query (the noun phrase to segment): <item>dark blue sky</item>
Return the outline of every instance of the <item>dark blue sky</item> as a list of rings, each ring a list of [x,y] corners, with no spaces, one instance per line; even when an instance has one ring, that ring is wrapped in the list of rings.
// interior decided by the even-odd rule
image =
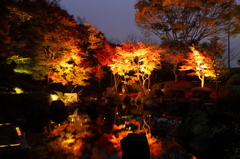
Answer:
[[[93,25],[97,27],[100,31],[104,33],[108,40],[117,39],[121,41],[125,41],[128,35],[133,34],[140,36],[142,36],[139,28],[135,24],[134,16],[135,12],[134,5],[138,0],[61,0],[60,3],[62,7],[68,11],[68,12],[76,17],[78,16],[86,19],[86,22],[92,22]],[[233,47],[240,46],[240,36],[236,37],[238,38],[231,39],[231,46]],[[156,37],[152,36],[153,40],[158,41]],[[240,47],[238,47],[238,52],[240,56]],[[239,57],[239,56],[235,59],[235,63]]]
[[[98,27],[98,29],[104,33],[108,40],[112,39],[117,39],[121,41],[122,41],[126,40],[127,36],[128,35],[132,34],[141,35],[140,31],[135,24],[134,15],[135,14],[134,5],[137,1],[135,0],[61,0],[60,5],[65,9],[71,14],[75,16],[75,17],[78,16],[86,19],[86,22],[91,22],[94,26]]]

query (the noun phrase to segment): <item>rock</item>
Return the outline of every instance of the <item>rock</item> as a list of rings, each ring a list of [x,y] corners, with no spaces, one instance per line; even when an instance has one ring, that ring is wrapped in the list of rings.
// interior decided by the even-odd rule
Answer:
[[[150,98],[152,99],[149,99],[146,101],[144,106],[148,108],[158,108],[161,106],[157,104],[154,98]]]
[[[203,103],[200,108],[200,110],[206,111],[208,113],[214,113],[215,111],[214,107],[214,103]]]
[[[103,97],[105,97],[107,99],[114,99],[115,95],[116,95],[116,91],[114,87],[107,87],[105,92],[103,93]]]
[[[190,104],[189,103],[187,99],[186,98],[182,98],[178,100],[174,103],[174,106],[177,108],[179,108],[177,109],[183,113],[184,111],[184,113],[188,113],[189,111]]]
[[[154,88],[151,92],[150,90],[149,96],[153,98],[159,98],[163,96],[164,96],[164,94],[161,89],[160,87],[156,87],[158,88]]]
[[[129,133],[126,137],[121,140],[122,155],[122,159],[150,159],[150,152],[148,143],[147,139],[145,135],[133,133]]]
[[[126,85],[128,92],[126,92],[130,94],[133,93],[137,93],[142,91],[142,90],[141,86],[137,83],[134,83]]]
[[[59,123],[66,119],[67,119],[68,115],[68,113],[66,109],[65,104],[64,105],[63,101],[59,100],[55,100],[57,101],[52,101],[50,108],[50,116],[51,120],[57,123]]]
[[[77,103],[78,101],[78,94],[76,93],[64,93],[64,100],[66,104],[66,106],[72,105],[73,103]]]
[[[114,97],[114,101],[119,102],[126,102],[130,101],[130,97],[126,94],[119,94],[121,95],[116,94]]]
[[[97,119],[100,114],[101,110],[101,106],[98,101],[96,97],[95,99],[92,99],[89,104],[87,108],[87,113],[91,120],[93,120],[93,121]]]
[[[195,125],[194,125],[192,130],[193,134],[197,136],[205,133],[210,131],[210,129],[208,125],[206,124],[201,125],[203,124],[197,124]]]
[[[188,99],[189,105],[189,109],[192,111],[199,110],[201,106],[204,102],[202,99],[198,98],[190,98]]]
[[[208,134],[210,133],[205,133],[203,134],[202,134],[196,137],[189,142],[190,149],[195,150],[193,151],[204,152],[207,150],[208,150],[209,146],[209,139]]]

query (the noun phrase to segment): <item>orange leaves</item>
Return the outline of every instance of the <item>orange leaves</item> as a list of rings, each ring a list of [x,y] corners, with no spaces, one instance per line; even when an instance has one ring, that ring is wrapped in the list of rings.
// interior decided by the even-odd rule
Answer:
[[[185,5],[193,7],[195,6],[199,6],[201,3],[201,1],[199,0],[194,1],[188,0],[164,0],[162,4],[163,6],[174,5],[176,4],[184,6]],[[156,0],[154,1],[158,1],[160,0]]]
[[[128,73],[130,71],[134,71],[136,76],[147,74],[151,74],[151,71],[159,65],[160,63],[161,58],[160,57],[160,50],[157,49],[151,46],[145,46],[145,44],[141,43],[136,44],[138,45],[131,44],[133,43],[125,44],[127,43],[122,43],[122,47],[117,47],[116,51],[117,53],[117,59],[115,60],[115,64],[116,64],[120,67],[122,67],[122,72]]]
[[[183,29],[187,29],[189,28],[180,23],[176,23],[172,25],[171,28],[171,29],[175,29],[173,30],[178,29],[180,29],[178,30]]]
[[[151,154],[157,157],[160,156],[162,149],[162,143],[158,140],[155,138],[150,135],[152,134],[146,134],[146,135],[148,142],[150,151],[150,155]]]
[[[213,61],[209,58],[206,56],[205,56],[193,47],[189,47],[192,51],[192,52],[188,54],[188,59],[186,59],[184,64],[182,65],[180,70],[184,71],[185,70],[193,70],[194,72],[187,74],[190,75],[194,75],[198,76],[202,83],[201,84],[202,88],[204,85],[204,77],[206,76],[210,76],[215,77],[216,75],[214,71],[214,69],[212,65],[211,64]]]
[[[104,133],[99,139],[99,140],[95,142],[95,145],[97,145],[99,149],[104,150],[106,150],[106,152],[109,156],[110,155],[115,151],[116,151],[115,147],[113,146],[117,144],[116,142],[111,142],[110,140],[115,137],[112,137],[115,135],[111,134],[108,134]]]
[[[136,81],[140,81],[140,82],[144,88],[144,82],[149,79],[150,76],[152,71],[156,68],[160,67],[160,63],[161,59],[160,53],[164,51],[163,50],[158,48],[155,46],[142,43],[135,44],[131,43],[121,43],[121,46],[114,46],[110,44],[106,41],[103,49],[98,50],[95,56],[102,65],[110,67],[111,70],[114,75],[119,75],[124,77],[124,83],[127,84],[132,83]]]
[[[235,18],[237,16],[230,14],[236,5],[236,1],[232,0],[178,0],[139,0],[135,5],[136,12],[135,15],[135,20],[139,28],[146,34],[152,33],[158,37],[164,47],[168,47],[173,53],[179,52],[185,52],[189,49],[185,48],[190,44],[197,44],[206,38],[207,39],[213,35],[220,37],[220,33],[224,33],[229,26],[232,22],[226,19],[227,16]]]

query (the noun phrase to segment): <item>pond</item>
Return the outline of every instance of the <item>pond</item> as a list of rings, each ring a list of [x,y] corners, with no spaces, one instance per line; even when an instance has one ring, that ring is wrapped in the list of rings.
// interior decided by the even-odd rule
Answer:
[[[180,123],[181,125],[181,120],[175,116],[169,116],[169,118],[164,117],[163,107],[145,107],[147,106],[142,104],[128,103],[115,103],[110,101],[102,105],[100,109],[96,109],[96,111],[89,111],[90,107],[83,108],[79,108],[77,116],[70,120],[72,124],[76,126],[80,123],[86,127],[89,127],[83,132],[87,134],[89,133],[88,142],[91,142],[91,149],[85,150],[89,158],[94,157],[94,155],[98,155],[98,158],[109,159],[121,159],[122,154],[121,147],[121,140],[129,134],[133,133],[140,134],[144,134],[147,138],[150,150],[151,159],[162,159],[166,158],[177,159],[194,159],[195,157],[192,153],[188,152],[179,144],[175,140],[173,136],[173,132]],[[95,130],[89,130],[90,127]],[[85,139],[81,139],[82,142],[86,140]],[[79,139],[82,137],[76,137]],[[81,133],[80,131],[77,133]],[[87,133],[87,131],[91,131]]]

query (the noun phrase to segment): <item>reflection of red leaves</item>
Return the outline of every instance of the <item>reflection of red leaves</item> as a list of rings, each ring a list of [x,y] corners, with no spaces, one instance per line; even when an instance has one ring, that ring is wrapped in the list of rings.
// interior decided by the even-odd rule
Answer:
[[[128,121],[132,124],[137,125],[135,126],[140,126],[140,122],[139,122],[135,119],[131,119]]]
[[[60,126],[55,125],[55,129],[52,131],[50,133],[51,136],[56,136],[60,135],[60,132],[61,134],[64,130],[64,128],[65,130],[67,126],[68,128],[68,124],[64,124]]]
[[[162,148],[163,146],[165,151],[167,151],[165,152],[169,154],[175,150],[175,151],[178,150],[183,150],[183,149],[177,142],[173,141],[163,141],[162,144]]]
[[[61,136],[60,140],[54,140],[54,145],[53,142],[51,147],[50,145],[50,151],[56,153],[60,152],[64,152],[64,154],[68,154],[78,158],[84,154],[84,149],[91,148],[91,152],[95,151],[91,147],[89,143],[94,143],[94,147],[99,151],[96,152],[105,152],[109,156],[117,151],[119,157],[123,156],[122,155],[121,144],[121,140],[126,137],[130,133],[134,133],[131,131],[117,131],[113,134],[103,133],[101,129],[98,125],[80,125],[81,122],[70,123],[64,124],[59,127],[56,125],[55,129],[51,133],[51,137],[55,138],[57,136]],[[164,152],[171,152],[175,148],[178,150],[180,146],[173,141],[161,141],[151,136],[151,134],[146,134],[148,142],[151,155],[157,157],[161,155],[161,151],[164,150]],[[67,143],[63,145],[61,141],[68,139],[68,138],[75,139],[74,143]],[[129,119],[129,123],[136,124],[134,125],[139,125],[138,121],[133,119]],[[114,127],[116,130],[121,128],[124,125],[117,126],[115,125]]]
[[[119,125],[119,126],[114,124],[113,126],[113,130],[120,130],[124,128],[126,126],[124,125]]]
[[[111,139],[113,135],[112,134],[108,134],[104,133],[99,139],[99,140],[95,142],[95,146],[96,144],[99,148],[107,150],[106,151],[107,155],[111,155],[115,150],[113,145],[110,141],[110,139]]]
[[[147,138],[149,146],[150,152],[150,154],[156,156],[156,157],[160,155],[161,154],[162,146],[160,141],[153,137],[151,137],[151,134],[147,134]]]

